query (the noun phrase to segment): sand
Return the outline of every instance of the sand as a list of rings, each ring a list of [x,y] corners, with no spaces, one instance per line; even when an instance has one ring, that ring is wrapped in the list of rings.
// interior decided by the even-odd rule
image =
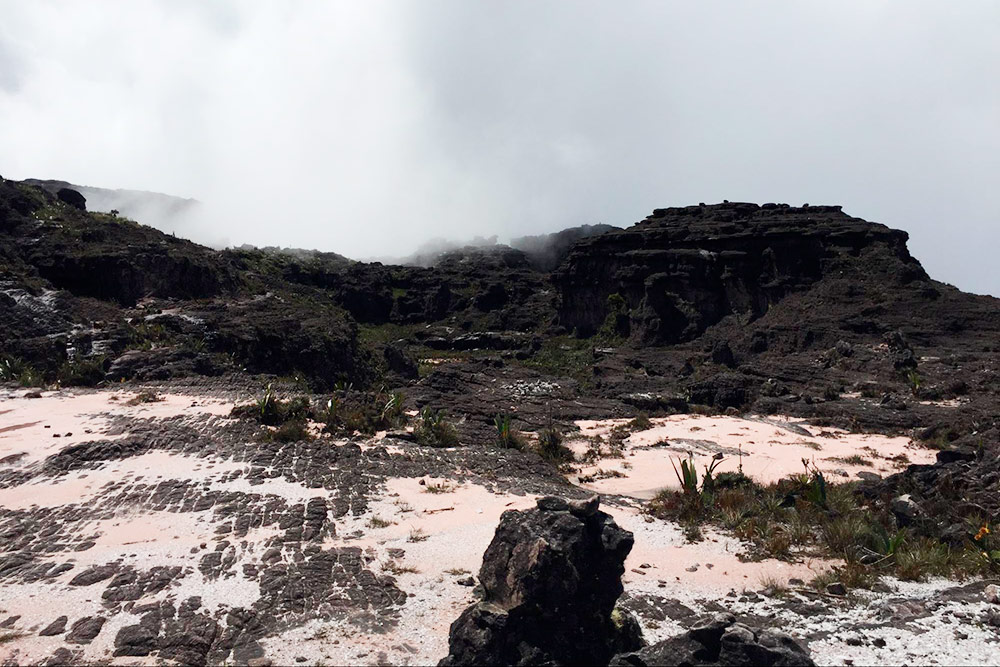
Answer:
[[[764,482],[802,470],[801,458],[807,457],[836,481],[840,469],[851,478],[864,469],[886,475],[903,454],[912,462],[931,461],[934,452],[918,449],[906,439],[817,428],[786,419],[682,416],[653,420],[652,427],[627,438],[624,457],[579,466],[570,479],[601,470],[618,470],[622,476],[598,480],[584,486],[608,496],[601,507],[635,535],[635,546],[627,561],[623,582],[627,595],[669,597],[697,609],[732,592],[754,591],[795,578],[807,581],[836,563],[820,560],[744,562],[741,542],[706,528],[703,541],[690,545],[679,526],[643,515],[640,501],[664,487],[677,486],[669,459],[694,453],[699,469],[721,450],[725,458],[718,470],[736,470],[742,448],[744,472]],[[427,477],[389,479],[364,513],[336,519],[336,533],[326,538],[323,547],[360,547],[370,570],[393,577],[409,597],[399,611],[397,623],[384,634],[372,634],[351,623],[312,621],[261,642],[274,664],[291,664],[304,657],[307,664],[429,664],[446,655],[448,627],[474,598],[472,589],[458,580],[477,574],[502,512],[533,507],[537,496],[495,492],[474,483]],[[51,555],[56,561],[71,560],[76,567],[50,581],[0,585],[0,611],[23,615],[17,626],[30,632],[0,646],[0,662],[17,650],[20,663],[41,660],[63,645],[62,637],[39,637],[36,632],[63,613],[74,619],[103,612],[99,587],[69,587],[67,581],[88,567],[115,561],[143,570],[158,565],[184,567],[186,575],[142,602],[199,596],[209,612],[250,605],[261,596],[257,581],[241,575],[209,580],[198,571],[199,558],[218,541],[213,511],[173,513],[126,508],[78,527],[96,541],[87,551]],[[115,414],[148,418],[226,416],[233,405],[224,401],[165,394],[163,402],[127,405],[134,393],[112,390],[93,392],[46,392],[42,399],[24,399],[19,391],[0,395],[0,457],[22,455],[1,465],[27,471],[67,446],[84,441],[120,437],[107,434]],[[0,506],[12,509],[98,503],[114,484],[153,483],[170,479],[187,480],[211,489],[280,497],[291,505],[335,493],[276,478],[252,485],[245,479],[246,464],[213,456],[196,457],[156,450],[129,458],[104,462],[97,467],[0,489]],[[230,547],[238,565],[259,562],[268,540],[281,532],[274,526],[254,529]],[[95,642],[83,648],[85,660],[109,661],[117,629],[137,621],[137,616],[125,613],[110,618]],[[578,422],[581,432],[567,443],[581,455],[592,443],[585,437],[603,436],[622,420]],[[648,640],[668,636],[681,628],[670,620],[642,625]],[[870,459],[872,466],[854,465],[834,460],[858,454]],[[831,659],[840,644],[831,639],[818,654]],[[361,444],[365,449],[382,445],[383,433]],[[141,664],[144,658],[117,658],[114,663]],[[857,659],[880,657],[857,649]]]
[[[820,470],[832,481],[856,479],[862,471],[886,476],[911,463],[932,463],[937,452],[915,445],[909,438],[860,433],[849,433],[840,429],[814,427],[805,423],[780,418],[678,415],[651,420],[653,427],[632,434],[624,442],[624,458],[601,458],[594,463],[577,466],[576,477],[587,476],[606,477],[580,485],[598,493],[622,495],[642,499],[650,499],[662,488],[680,488],[672,464],[693,455],[700,477],[716,455],[724,456],[715,472],[741,471],[758,482],[767,483],[804,471],[803,458]],[[596,435],[607,440],[611,428],[628,420],[579,421],[580,437],[569,438],[567,444],[579,458],[590,448]],[[857,456],[865,460],[850,459]]]

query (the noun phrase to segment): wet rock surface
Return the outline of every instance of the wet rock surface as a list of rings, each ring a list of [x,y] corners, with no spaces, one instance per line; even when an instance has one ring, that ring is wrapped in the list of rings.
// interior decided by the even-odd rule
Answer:
[[[619,528],[610,516],[593,506],[590,514],[571,513],[569,503],[563,498],[549,496],[539,499],[537,510],[505,512],[484,558],[479,578],[484,590],[483,600],[465,610],[451,627],[449,655],[439,664],[604,664],[615,652],[640,646],[641,640],[635,620],[613,609],[623,589],[621,584],[624,562],[633,545],[632,534]]]

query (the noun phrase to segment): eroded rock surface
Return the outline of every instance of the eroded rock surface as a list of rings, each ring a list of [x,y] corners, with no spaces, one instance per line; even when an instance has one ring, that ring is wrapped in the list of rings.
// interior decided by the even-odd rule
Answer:
[[[609,663],[615,667],[649,667],[661,665],[714,665],[775,667],[810,666],[815,664],[806,650],[788,635],[772,629],[756,629],[737,622],[733,614],[721,613],[680,635],[651,645],[634,652],[617,655]]]

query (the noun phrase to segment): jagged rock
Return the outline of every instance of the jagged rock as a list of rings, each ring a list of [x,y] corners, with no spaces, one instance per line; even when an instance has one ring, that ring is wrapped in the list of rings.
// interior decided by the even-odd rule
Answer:
[[[921,508],[912,498],[909,494],[904,494],[893,499],[890,508],[900,524],[904,526],[909,525],[922,514]]]
[[[633,545],[632,534],[619,528],[608,514],[595,510],[589,517],[572,514],[567,500],[550,497],[539,500],[539,509],[505,512],[485,555],[479,577],[484,593],[482,601],[467,608],[451,626],[449,655],[439,664],[605,664],[615,653],[635,649],[642,645],[636,622],[614,606],[621,593],[624,562]]]
[[[39,632],[39,636],[54,636],[65,632],[67,621],[68,623],[68,617],[64,615],[59,617]]]
[[[739,373],[727,372],[715,375],[707,380],[692,384],[689,388],[690,403],[709,405],[723,409],[731,407],[736,408],[741,408],[749,402],[757,385],[755,380]]]
[[[85,617],[76,621],[72,626],[70,631],[66,637],[67,643],[88,644],[97,637],[107,619],[103,617]]]
[[[600,498],[597,494],[585,499],[573,499],[568,501],[568,510],[574,515],[585,518],[596,514],[600,505]]]
[[[710,356],[713,363],[723,365],[731,368],[736,366],[736,362],[735,357],[729,344],[725,341],[718,341],[713,345]]]
[[[616,667],[644,667],[656,665],[718,665],[741,666],[809,666],[815,664],[801,646],[787,635],[770,629],[756,630],[737,622],[732,614],[720,613],[685,633],[643,648],[637,651],[614,656],[609,665]]]
[[[74,586],[88,586],[110,578],[119,572],[120,567],[114,563],[108,565],[94,566],[78,574],[70,580],[69,585]]]
[[[914,352],[907,341],[902,332],[897,330],[886,335],[885,340],[888,347],[893,365],[897,370],[912,369],[916,368],[917,362]]]

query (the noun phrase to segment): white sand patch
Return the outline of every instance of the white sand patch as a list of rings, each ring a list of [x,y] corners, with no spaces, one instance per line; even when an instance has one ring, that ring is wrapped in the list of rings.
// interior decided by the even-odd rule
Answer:
[[[24,454],[18,463],[23,465],[40,461],[68,446],[94,440],[113,439],[107,434],[110,416],[127,416],[147,418],[161,418],[182,415],[198,416],[208,414],[219,416],[228,415],[234,404],[224,400],[175,394],[160,394],[161,401],[131,405],[127,403],[138,394],[134,392],[112,390],[86,391],[65,389],[43,393],[42,399],[26,399],[23,392],[0,391],[0,459],[13,455]]]
[[[67,633],[75,621],[86,616],[107,616],[102,606],[99,593],[89,587],[67,587],[38,582],[28,584],[7,582],[0,589],[0,609],[5,617],[9,615],[21,615],[13,631],[24,633],[13,641],[0,644],[0,661],[10,661],[16,664],[34,664],[48,657],[61,647],[66,646],[63,634],[46,637],[38,636],[38,632],[63,615],[68,617],[66,628]],[[87,646],[67,645],[72,650],[83,649],[85,659],[89,661],[105,660],[111,656],[116,629],[110,627],[114,619],[109,619],[93,642]]]
[[[808,460],[831,479],[856,479],[858,472],[866,471],[884,475],[891,474],[907,463],[931,463],[937,454],[932,450],[919,447],[907,438],[875,434],[851,433],[839,429],[813,427],[807,423],[775,418],[743,418],[724,416],[677,415],[652,420],[654,427],[630,435],[624,442],[624,458],[605,458],[578,468],[576,476],[596,476],[605,478],[583,483],[584,487],[599,493],[624,495],[644,499],[652,498],[660,489],[679,487],[672,465],[672,460],[693,455],[700,475],[716,454],[725,456],[715,472],[734,472],[740,469],[758,482],[767,483],[804,471],[803,459]],[[614,426],[626,420],[608,420],[604,422],[582,421],[577,423],[585,437],[606,436]],[[575,453],[581,453],[591,446],[591,441],[575,438],[568,443]]]
[[[34,506],[49,507],[88,502],[105,491],[109,485],[124,482],[154,484],[169,479],[205,482],[224,474],[246,470],[247,466],[235,462],[212,457],[198,457],[159,450],[153,450],[140,455],[124,459],[102,462],[99,467],[72,471],[56,478],[34,478],[21,485],[0,489],[0,506],[12,509],[26,509]]]
[[[630,508],[603,508],[613,516],[618,524],[635,535],[635,545],[626,562],[626,570],[623,580],[627,591],[644,591],[684,600],[721,597],[730,591],[759,590],[764,587],[763,581],[786,585],[792,577],[808,581],[839,562],[820,559],[806,558],[794,563],[771,559],[744,562],[739,557],[746,552],[739,541],[710,529],[703,529],[703,541],[689,543],[678,525],[661,521],[648,522],[645,516]]]
[[[289,664],[297,657],[306,657],[309,663],[376,663],[382,651],[390,664],[429,664],[447,655],[448,629],[464,608],[474,601],[471,588],[456,583],[463,576],[478,574],[485,551],[493,537],[501,514],[508,509],[524,510],[535,506],[536,495],[496,494],[478,485],[434,478],[388,480],[382,499],[372,502],[366,513],[339,521],[337,536],[329,538],[324,546],[361,546],[373,571],[395,576],[401,589],[410,595],[401,611],[399,625],[386,634],[364,634],[349,624],[315,622],[265,642],[266,654],[280,664]],[[636,544],[626,562],[625,591],[645,592],[688,600],[719,597],[731,590],[760,590],[765,579],[783,583],[794,577],[808,580],[830,565],[816,560],[792,564],[774,560],[744,563],[737,557],[742,551],[739,541],[705,530],[706,541],[689,545],[678,526],[662,521],[648,522],[638,509],[603,505],[619,524],[635,534]],[[406,555],[396,559],[389,551],[402,548]],[[427,487],[442,487],[445,492],[429,493]]]

